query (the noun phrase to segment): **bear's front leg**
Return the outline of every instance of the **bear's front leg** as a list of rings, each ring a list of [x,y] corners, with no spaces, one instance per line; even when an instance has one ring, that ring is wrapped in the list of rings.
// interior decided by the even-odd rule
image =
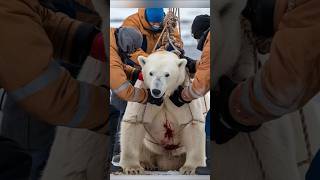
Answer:
[[[145,136],[145,130],[142,123],[121,122],[120,137],[120,146],[121,150],[120,155],[120,165],[122,168],[124,173],[127,174],[141,174],[145,173],[143,168],[140,164],[140,155],[141,149],[143,145],[143,140]]]
[[[206,165],[205,144],[205,128],[203,123],[199,122],[192,122],[185,127],[182,132],[182,144],[185,146],[186,150],[186,160],[184,164],[180,169],[180,173],[185,174],[195,174],[195,169],[198,167],[205,167]]]

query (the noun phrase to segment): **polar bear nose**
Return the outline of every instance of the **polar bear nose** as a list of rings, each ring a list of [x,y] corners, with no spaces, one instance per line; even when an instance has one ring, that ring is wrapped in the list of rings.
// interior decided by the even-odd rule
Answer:
[[[152,93],[157,96],[161,93],[161,91],[157,89],[152,89]]]

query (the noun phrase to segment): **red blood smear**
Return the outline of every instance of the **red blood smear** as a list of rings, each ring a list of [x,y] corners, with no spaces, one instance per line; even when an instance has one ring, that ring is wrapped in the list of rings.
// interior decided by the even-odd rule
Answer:
[[[167,119],[165,123],[163,126],[166,130],[165,135],[164,133],[164,138],[172,141],[173,143],[173,139],[174,131],[171,126],[170,122]],[[161,141],[164,146],[165,144],[164,149],[165,149],[169,151],[172,150],[174,150],[180,147],[180,145],[170,144],[165,145],[166,143],[167,142],[163,140]]]
[[[167,119],[165,124],[164,125],[164,129],[165,127],[166,131],[164,135],[164,137],[168,139],[172,139],[173,137],[173,129],[172,129],[170,124],[168,120]]]

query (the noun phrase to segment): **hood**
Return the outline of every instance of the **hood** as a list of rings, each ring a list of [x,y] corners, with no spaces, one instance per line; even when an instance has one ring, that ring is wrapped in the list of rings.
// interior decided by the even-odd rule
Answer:
[[[145,10],[145,8],[140,8],[139,7],[138,12],[139,19],[141,23],[145,30],[146,29],[152,31],[153,31],[151,25],[149,23],[146,19]],[[162,29],[161,27],[158,31],[154,31],[155,32],[162,31]]]

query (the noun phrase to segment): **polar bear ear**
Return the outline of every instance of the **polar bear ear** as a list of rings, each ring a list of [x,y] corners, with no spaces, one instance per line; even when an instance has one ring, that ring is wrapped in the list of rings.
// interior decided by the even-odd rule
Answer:
[[[179,62],[178,60],[177,64],[179,68],[184,67],[186,66],[187,62],[187,60],[185,59],[179,59]]]
[[[140,65],[142,68],[146,63],[146,57],[142,56],[138,56],[138,58],[137,58]]]

